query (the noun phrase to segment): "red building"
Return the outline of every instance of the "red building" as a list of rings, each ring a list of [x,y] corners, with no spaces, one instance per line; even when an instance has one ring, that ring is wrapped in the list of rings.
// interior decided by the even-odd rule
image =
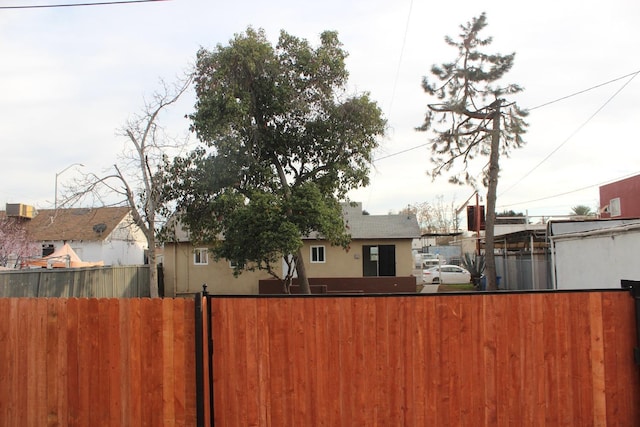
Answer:
[[[602,218],[640,218],[640,174],[632,177],[601,186],[599,190],[600,210]]]

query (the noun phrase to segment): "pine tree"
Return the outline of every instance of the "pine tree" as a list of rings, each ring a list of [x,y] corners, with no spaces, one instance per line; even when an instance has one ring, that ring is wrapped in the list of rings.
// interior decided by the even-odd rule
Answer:
[[[514,103],[508,102],[503,97],[521,92],[522,88],[515,84],[500,85],[499,81],[513,66],[515,53],[505,55],[484,53],[479,50],[491,44],[492,38],[481,39],[478,34],[488,24],[484,13],[461,27],[462,32],[458,41],[446,36],[444,42],[457,49],[458,53],[454,61],[432,66],[431,73],[435,78],[435,83],[424,76],[422,86],[426,93],[437,98],[441,102],[434,104],[429,104],[424,123],[417,129],[421,131],[432,130],[434,134],[431,147],[432,154],[431,161],[435,165],[431,172],[433,178],[445,173],[451,173],[450,182],[477,186],[476,180],[469,170],[470,162],[478,156],[489,156],[489,163],[483,168],[482,182],[487,188],[487,197],[485,245],[487,289],[496,289],[496,280],[494,252],[494,228],[496,215],[495,211],[499,170],[499,154],[507,155],[512,148],[518,148],[524,144],[522,136],[527,125],[523,118],[528,114]],[[451,172],[454,165],[462,161],[462,170]]]

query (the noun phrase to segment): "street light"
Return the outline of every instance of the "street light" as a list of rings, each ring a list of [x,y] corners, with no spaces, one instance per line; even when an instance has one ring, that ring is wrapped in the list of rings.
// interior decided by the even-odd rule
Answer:
[[[58,201],[57,203],[58,185],[58,176],[60,175],[69,169],[74,166],[77,166],[84,167],[84,164],[80,163],[73,163],[65,168],[61,171],[55,174],[55,186],[54,205],[54,209],[58,210],[57,209]]]

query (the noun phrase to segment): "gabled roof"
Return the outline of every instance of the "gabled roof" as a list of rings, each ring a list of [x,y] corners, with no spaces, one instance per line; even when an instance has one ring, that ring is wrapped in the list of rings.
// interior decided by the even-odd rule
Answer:
[[[33,218],[24,220],[24,225],[31,239],[35,241],[100,241],[105,239],[122,221],[131,210],[127,207],[101,207],[99,208],[47,209],[39,210]],[[6,212],[1,211],[0,216],[6,216]]]

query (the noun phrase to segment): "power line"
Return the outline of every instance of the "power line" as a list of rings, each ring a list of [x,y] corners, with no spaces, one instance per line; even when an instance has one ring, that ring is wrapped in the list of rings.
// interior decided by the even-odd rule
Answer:
[[[401,65],[404,54],[411,16],[412,12],[413,4],[413,0],[411,0],[409,5],[409,9],[405,26],[404,34],[399,58],[392,90],[391,98],[389,106],[389,115],[391,115],[394,100],[400,73]]]
[[[611,96],[583,123],[562,142],[534,167],[526,173],[517,181],[504,191],[499,194],[500,196],[509,191],[525,179],[546,161],[561,148],[596,116],[640,73],[640,71],[624,76],[626,77],[631,76],[631,78],[627,81]],[[613,81],[620,80],[621,79],[617,79]]]
[[[574,93],[539,105],[528,109],[530,111],[547,106],[590,91],[612,83],[631,76],[633,77],[628,81],[602,106],[583,124],[577,129],[579,130],[598,113],[627,85],[640,73],[640,70],[633,72],[625,75],[591,87]],[[382,160],[420,148],[427,146],[430,143],[425,143],[417,146],[381,157],[374,159],[373,162]],[[547,157],[542,161],[544,162],[573,136],[578,131],[576,131]]]
[[[423,143],[423,144],[416,146],[397,152],[381,157],[376,158],[371,161],[374,162],[396,156],[420,148],[424,147],[430,144],[431,143]]]
[[[546,106],[550,105],[555,103],[587,92],[595,89],[609,84],[620,80],[625,78],[631,76],[635,77],[640,71],[640,70],[634,72],[614,79],[594,86],[557,99],[552,101],[547,102],[542,104],[528,109],[530,111]]]
[[[108,1],[102,2],[80,3],[49,4],[47,5],[32,5],[10,6],[0,6],[0,10],[23,9],[55,8],[89,6],[121,5],[122,4],[147,3],[152,2],[171,1],[169,0],[122,0],[120,1]]]
[[[502,205],[499,207],[510,207],[520,205],[524,205],[536,202],[550,199],[563,196],[570,194],[575,193],[589,189],[594,187],[598,187],[634,176],[640,174],[640,171],[638,171],[621,177],[590,185],[576,189],[553,195],[531,200],[521,202],[513,203]]]

